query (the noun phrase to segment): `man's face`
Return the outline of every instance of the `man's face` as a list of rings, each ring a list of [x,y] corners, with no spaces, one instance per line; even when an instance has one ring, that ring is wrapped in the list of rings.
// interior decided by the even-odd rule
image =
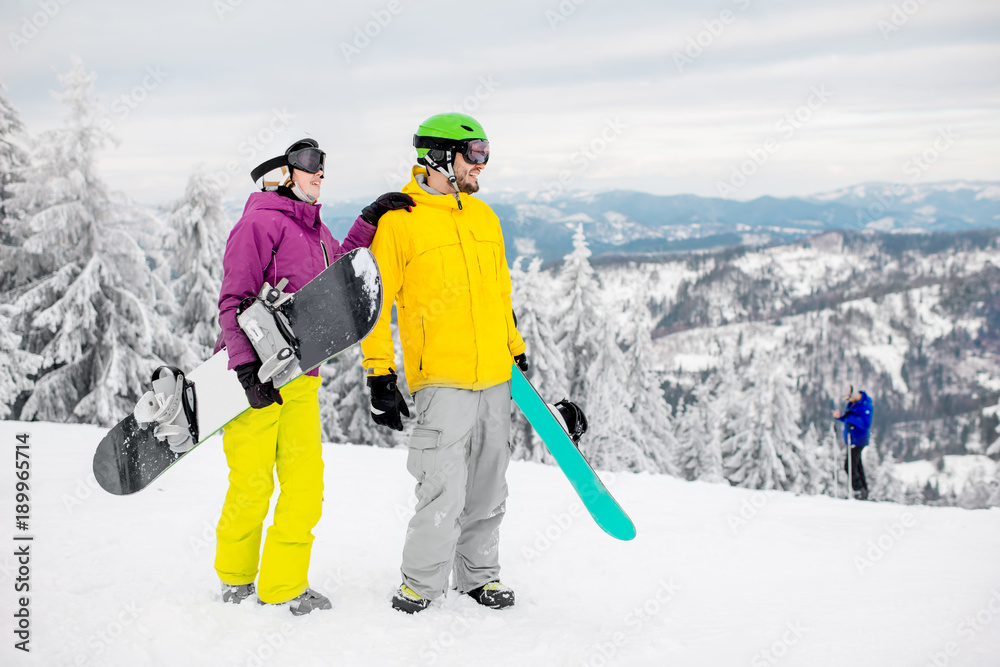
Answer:
[[[463,155],[459,154],[455,156],[454,166],[454,170],[456,178],[456,182],[460,191],[467,194],[473,194],[479,191],[479,187],[478,176],[484,168],[486,164],[471,164],[466,161]]]

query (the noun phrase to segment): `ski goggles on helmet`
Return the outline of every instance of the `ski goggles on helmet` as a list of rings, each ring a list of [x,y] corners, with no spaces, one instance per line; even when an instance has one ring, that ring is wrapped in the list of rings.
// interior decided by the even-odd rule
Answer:
[[[306,146],[295,150],[290,150],[286,155],[288,165],[296,169],[312,174],[325,169],[325,152],[317,147],[310,146]]]
[[[487,164],[490,153],[489,141],[481,139],[475,139],[462,142],[460,146],[460,151],[466,161],[472,164]]]
[[[427,157],[435,163],[442,163],[445,159],[446,152],[450,151],[454,154],[462,154],[466,161],[473,165],[486,164],[489,158],[490,149],[488,140],[482,139],[473,139],[460,141],[436,137],[430,137],[414,135],[413,146],[418,149],[428,149]]]

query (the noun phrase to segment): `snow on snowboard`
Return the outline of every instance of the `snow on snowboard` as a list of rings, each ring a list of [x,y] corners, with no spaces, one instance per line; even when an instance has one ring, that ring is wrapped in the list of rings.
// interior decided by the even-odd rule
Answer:
[[[228,370],[228,354],[223,350],[189,373],[175,377],[159,368],[154,375],[154,389],[141,399],[135,411],[111,430],[98,446],[93,459],[94,474],[101,487],[114,495],[126,495],[142,490],[190,451],[250,407],[235,371]],[[280,352],[261,369],[276,367],[275,386],[280,386],[313,369],[362,340],[372,330],[380,315],[382,306],[381,277],[373,255],[366,247],[348,252],[295,293],[285,295],[274,291],[278,324],[290,329],[290,345],[282,340]],[[184,427],[156,421],[158,417],[166,409],[174,409]],[[248,326],[262,338],[270,333],[265,326],[253,329],[258,323],[252,320]],[[160,388],[176,384],[176,392],[166,397]],[[188,439],[192,441],[186,450],[170,444]],[[241,321],[244,331],[249,327]]]
[[[512,368],[511,394],[513,399],[555,459],[599,527],[616,539],[631,540],[636,536],[636,530],[632,521],[610,493],[544,401],[515,363]]]

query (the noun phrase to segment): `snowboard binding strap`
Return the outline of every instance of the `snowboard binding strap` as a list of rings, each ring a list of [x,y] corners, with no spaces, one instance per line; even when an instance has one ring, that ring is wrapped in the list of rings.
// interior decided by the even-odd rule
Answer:
[[[301,371],[297,362],[300,357],[300,343],[293,333],[290,323],[281,308],[294,295],[283,291],[288,282],[284,277],[275,287],[265,282],[256,298],[246,300],[237,316],[238,324],[247,336],[262,363],[258,373],[259,380],[263,383],[272,380],[275,387],[280,387],[296,377]]]
[[[182,454],[193,448],[199,441],[198,427],[196,418],[197,402],[194,384],[186,379],[182,371],[172,366],[161,366],[152,373],[152,390],[142,395],[133,412],[136,421],[142,424],[155,423],[154,435],[158,440],[166,442],[173,453]]]
[[[565,430],[574,444],[579,448],[579,442],[581,438],[588,430],[588,424],[587,419],[581,408],[575,403],[566,399],[564,399],[554,405],[549,406],[551,410]]]

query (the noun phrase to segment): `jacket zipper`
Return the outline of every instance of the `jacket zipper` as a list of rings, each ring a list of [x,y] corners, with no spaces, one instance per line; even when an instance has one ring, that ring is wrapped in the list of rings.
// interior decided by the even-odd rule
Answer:
[[[321,239],[320,243],[322,250],[325,264],[325,268],[328,268],[330,265],[329,257],[325,243]]]
[[[418,369],[422,371],[423,369],[423,356],[424,348],[426,341],[426,335],[425,322],[423,316],[421,319],[422,343],[421,341],[421,352]]]

